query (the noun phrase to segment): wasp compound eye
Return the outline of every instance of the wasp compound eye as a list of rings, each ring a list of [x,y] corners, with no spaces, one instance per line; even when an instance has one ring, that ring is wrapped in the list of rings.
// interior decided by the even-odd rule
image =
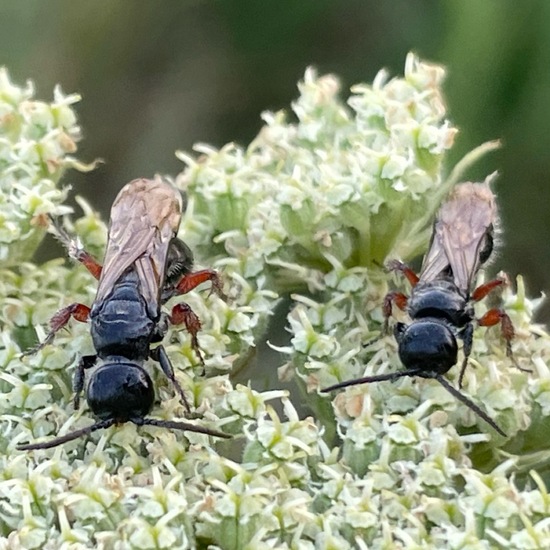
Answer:
[[[420,369],[421,371],[441,374],[445,373],[456,364],[458,351],[457,341],[453,332],[447,325],[440,321],[423,319],[422,321],[409,325],[401,332],[396,334],[398,341],[398,351],[400,359],[404,366],[409,369]]]

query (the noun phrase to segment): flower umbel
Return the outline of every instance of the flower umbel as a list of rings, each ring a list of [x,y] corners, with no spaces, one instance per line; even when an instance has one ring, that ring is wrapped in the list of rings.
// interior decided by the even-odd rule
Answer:
[[[230,301],[195,291],[185,297],[203,323],[198,338],[207,363],[203,377],[186,331],[171,329],[163,343],[200,422],[233,435],[233,441],[219,443],[202,434],[176,433],[149,426],[120,425],[51,450],[20,453],[16,444],[90,425],[89,410],[71,410],[72,376],[79,355],[94,353],[87,325],[74,323],[34,357],[20,358],[20,352],[44,337],[44,327],[55,310],[75,301],[92,304],[96,282],[83,268],[55,260],[40,266],[28,262],[43,232],[41,215],[68,213],[57,185],[64,169],[72,165],[78,126],[70,106],[76,98],[56,92],[52,105],[32,100],[33,87],[19,88],[0,71],[0,214],[0,550],[11,548],[117,548],[326,549],[550,547],[547,436],[550,423],[549,348],[547,333],[531,321],[539,300],[527,299],[521,278],[503,290],[502,302],[517,331],[512,345],[517,359],[531,374],[516,370],[506,355],[498,329],[477,329],[463,390],[496,417],[510,437],[500,438],[434,380],[405,379],[349,389],[331,397],[318,392],[338,380],[401,369],[393,337],[377,339],[383,320],[381,305],[391,282],[382,267],[387,258],[409,260],[425,251],[435,213],[458,174],[479,150],[446,177],[443,162],[457,130],[448,122],[440,87],[445,71],[410,54],[402,77],[390,79],[382,70],[372,84],[355,85],[347,102],[341,98],[339,79],[307,70],[291,115],[283,112],[263,114],[265,125],[248,148],[196,146],[200,157],[179,153],[188,166],[176,180],[190,198],[180,233],[202,264],[222,271]],[[270,338],[269,322],[276,303],[287,294],[293,301],[287,317],[290,341],[281,347],[287,363],[278,365],[281,379],[295,386],[258,391],[269,365],[247,384],[236,383],[251,363],[261,339]],[[85,213],[71,228],[93,252],[105,244],[105,224],[85,201],[79,202]],[[156,418],[177,419],[185,411],[159,369],[150,368],[157,392]],[[455,385],[459,368],[449,370],[448,381]],[[26,243],[20,253],[14,243]]]
[[[33,99],[34,87],[30,81],[24,89],[12,84],[5,68],[0,68],[0,260],[4,266],[11,265],[30,259],[43,236],[47,221],[46,214],[60,215],[71,211],[63,203],[67,197],[68,188],[58,188],[59,181],[68,168],[87,170],[94,166],[80,163],[70,155],[77,150],[76,144],[80,138],[80,132],[72,106],[81,99],[77,94],[65,95],[58,86],[54,91],[54,101],[50,104]]]

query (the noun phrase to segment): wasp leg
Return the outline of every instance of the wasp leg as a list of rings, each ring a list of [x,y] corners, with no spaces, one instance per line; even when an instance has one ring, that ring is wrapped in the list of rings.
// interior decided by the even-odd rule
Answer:
[[[77,249],[77,256],[70,256],[78,261],[86,267],[86,268],[95,279],[99,280],[102,270],[102,265],[97,262],[90,254],[83,249]]]
[[[384,317],[384,322],[382,332],[383,336],[389,333],[389,319],[392,314],[392,307],[394,303],[401,310],[405,311],[407,306],[408,301],[408,297],[404,294],[400,292],[396,291],[390,291],[385,296],[382,309]]]
[[[464,375],[468,364],[468,360],[472,350],[474,329],[474,325],[472,323],[468,323],[464,328],[460,336],[463,341],[463,350],[464,358],[462,363],[458,381],[459,388],[462,388]]]
[[[60,310],[50,319],[50,331],[43,342],[25,351],[21,356],[26,356],[34,354],[52,342],[56,333],[66,326],[71,317],[80,322],[87,322],[89,317],[90,309],[88,306],[78,303],[74,303]]]
[[[520,367],[515,358],[512,351],[511,343],[515,335],[514,327],[510,318],[507,313],[506,313],[500,309],[495,308],[488,311],[477,321],[480,326],[488,327],[496,325],[500,322],[501,328],[501,332],[506,344],[506,349],[507,355],[512,361],[515,367],[522,372],[532,372],[531,370]]]
[[[73,389],[74,393],[73,402],[73,407],[75,411],[79,409],[80,401],[80,396],[84,387],[85,374],[84,372],[85,370],[94,366],[97,360],[98,355],[88,355],[80,357],[80,359],[73,377]]]
[[[160,345],[150,351],[150,357],[159,363],[164,373],[172,383],[179,395],[184,406],[185,406],[187,413],[191,412],[190,406],[181,386],[175,377],[173,367],[167,354],[163,346]]]
[[[202,365],[204,365],[204,361],[198,341],[197,335],[201,328],[201,323],[198,317],[187,303],[182,302],[174,306],[169,317],[170,322],[174,325],[184,324],[191,337],[191,345],[198,357]]]
[[[471,298],[474,301],[479,301],[487,296],[490,292],[496,288],[505,284],[507,282],[501,278],[497,278],[477,287],[472,293]]]
[[[209,281],[212,283],[212,288],[211,293],[214,292],[223,299],[227,299],[222,288],[222,282],[218,272],[211,269],[205,269],[192,273],[184,273],[175,285],[168,284],[163,290],[161,299],[163,303],[167,302],[170,298],[189,292],[202,283]],[[197,334],[201,328],[201,324],[200,320],[188,304],[183,302],[174,306],[168,319],[172,325],[177,325],[184,324],[191,337],[191,346],[197,355],[204,368],[204,360],[199,345]],[[177,259],[173,259],[167,270],[175,270],[175,273],[180,269],[177,264]],[[188,256],[183,257],[189,261],[182,269],[187,269],[187,266],[191,265]],[[180,246],[186,247],[185,243],[180,242]],[[180,250],[175,245],[174,250]]]
[[[405,276],[413,288],[419,281],[419,277],[414,271],[401,261],[397,260],[392,260],[386,263],[386,268],[390,271],[398,271]]]
[[[175,286],[174,291],[174,295],[179,295],[184,294],[192,290],[202,283],[210,280],[212,285],[211,291],[216,293],[219,297],[226,298],[222,288],[222,282],[220,276],[215,270],[210,269],[206,269],[183,275],[179,281]]]
[[[56,218],[50,217],[50,219],[55,231],[54,235],[65,248],[70,258],[82,263],[86,268],[96,279],[100,278],[102,267],[82,246],[82,245],[78,238],[71,237]]]

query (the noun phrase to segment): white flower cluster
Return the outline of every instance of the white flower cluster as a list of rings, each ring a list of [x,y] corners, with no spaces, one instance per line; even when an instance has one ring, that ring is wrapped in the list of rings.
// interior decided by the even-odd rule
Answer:
[[[30,258],[44,234],[44,228],[47,224],[46,215],[67,213],[70,209],[62,204],[67,195],[67,189],[58,189],[57,184],[66,169],[72,167],[82,170],[92,168],[78,162],[70,156],[77,148],[76,143],[80,137],[80,130],[76,123],[76,115],[70,106],[81,99],[77,94],[65,95],[58,86],[54,91],[54,100],[51,104],[33,99],[34,91],[31,81],[24,89],[12,84],[5,68],[0,68],[0,260],[3,265],[14,264]]]
[[[382,322],[381,305],[391,282],[381,266],[387,258],[409,259],[426,245],[433,216],[452,179],[442,177],[442,160],[457,131],[447,123],[440,90],[444,70],[408,56],[404,78],[389,79],[382,71],[371,86],[355,86],[347,107],[338,96],[338,79],[308,70],[293,108],[297,121],[282,113],[264,114],[265,126],[247,150],[231,144],[217,151],[201,144],[199,158],[179,154],[189,166],[177,179],[190,198],[181,235],[204,264],[222,270],[229,302],[194,291],[185,297],[203,323],[198,339],[206,358],[206,376],[202,376],[185,330],[170,330],[164,345],[198,418],[188,420],[232,434],[233,440],[218,442],[202,434],[173,432],[150,426],[121,425],[47,451],[18,452],[17,443],[70,431],[92,423],[86,411],[71,411],[72,374],[78,355],[92,353],[88,327],[76,322],[36,355],[22,359],[18,353],[32,345],[53,312],[73,301],[92,302],[96,283],[84,268],[54,261],[42,266],[0,260],[0,550],[27,549],[65,550],[188,549],[205,548],[228,550],[430,549],[549,548],[550,540],[547,433],[550,420],[550,348],[546,332],[530,322],[539,301],[526,299],[522,280],[503,292],[503,303],[516,328],[514,351],[518,362],[533,373],[519,372],[507,357],[498,330],[478,328],[463,390],[491,414],[510,436],[500,437],[435,381],[411,379],[360,386],[329,396],[318,391],[337,381],[401,368],[392,337],[377,339]],[[279,376],[298,383],[301,399],[277,388],[262,392],[233,382],[236,371],[248,365],[280,295],[291,292],[294,305],[287,318],[291,337]],[[169,420],[183,416],[184,409],[158,368],[153,373],[158,401],[152,415]],[[74,231],[93,249],[102,247],[106,227],[84,201],[84,216],[75,222]],[[456,368],[449,371],[449,382],[456,384]],[[16,156],[22,137],[10,144]],[[13,155],[6,166],[17,164]]]
[[[319,273],[331,271],[335,260],[343,264],[368,267],[380,265],[390,252],[405,257],[417,252],[425,245],[428,236],[427,229],[443,192],[440,168],[444,152],[451,147],[457,130],[446,121],[440,87],[444,74],[441,68],[420,62],[414,55],[408,55],[404,78],[388,79],[385,71],[379,73],[372,86],[356,85],[346,107],[339,95],[339,83],[334,76],[318,76],[309,68],[300,87],[301,97],[291,106],[299,122],[289,122],[285,112],[264,113],[265,126],[247,149],[231,144],[217,151],[205,146],[196,147],[203,156],[196,160],[182,153],[178,155],[190,166],[181,176],[182,183],[195,196],[187,231],[197,228],[197,235],[188,237],[198,246],[213,237],[232,258],[228,262],[247,279],[267,279],[272,288],[290,292],[308,285],[310,290],[319,290]]]

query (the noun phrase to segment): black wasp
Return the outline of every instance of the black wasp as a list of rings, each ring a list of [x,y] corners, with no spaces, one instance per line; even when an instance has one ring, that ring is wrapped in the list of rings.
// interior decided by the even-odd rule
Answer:
[[[495,226],[498,220],[495,198],[487,183],[464,183],[455,187],[447,201],[441,207],[435,221],[430,246],[423,262],[420,277],[400,261],[391,261],[387,267],[391,270],[401,272],[410,282],[412,289],[410,297],[398,291],[391,291],[386,295],[383,306],[386,332],[393,304],[407,312],[411,320],[410,324],[396,323],[394,333],[398,346],[399,357],[405,367],[402,371],[356,379],[334,385],[322,390],[326,392],[352,385],[397,379],[406,376],[416,376],[435,379],[453,395],[505,437],[503,430],[479,407],[450,384],[443,376],[457,361],[458,350],[457,337],[463,341],[463,360],[459,377],[459,387],[461,387],[473,341],[474,321],[481,326],[492,326],[500,323],[508,355],[512,357],[511,342],[514,336],[514,328],[510,318],[502,309],[492,308],[476,321],[474,312],[473,303],[482,299],[494,289],[506,282],[501,278],[496,278],[472,290],[475,278],[480,268],[489,258],[493,250]]]
[[[161,312],[161,306],[171,297],[188,292],[204,281],[211,281],[214,290],[221,294],[221,283],[216,272],[208,269],[192,273],[193,255],[187,245],[176,237],[184,205],[182,193],[158,176],[154,180],[137,179],[124,186],[112,205],[107,246],[103,267],[58,225],[54,223],[58,237],[68,250],[71,257],[81,262],[99,281],[97,293],[91,308],[77,302],[58,311],[50,321],[51,331],[40,345],[25,354],[32,353],[53,341],[54,335],[67,324],[71,317],[82,322],[90,320],[92,340],[97,354],[80,358],[74,377],[74,408],[78,410],[80,395],[84,387],[85,370],[94,366],[99,359],[102,363],[91,375],[86,388],[86,399],[92,411],[99,420],[89,426],[43,443],[34,443],[17,446],[19,450],[47,449],[113,425],[130,421],[139,426],[146,425],[198,432],[224,438],[230,437],[221,432],[184,422],[158,420],[146,417],[153,407],[154,391],[152,380],[142,366],[149,357],[156,360],[177,391],[189,412],[190,408],[163,345],[151,349],[151,344],[161,342],[170,323],[185,325],[191,336],[193,348],[202,362],[197,339],[201,321],[186,303],[178,303],[169,314]]]

